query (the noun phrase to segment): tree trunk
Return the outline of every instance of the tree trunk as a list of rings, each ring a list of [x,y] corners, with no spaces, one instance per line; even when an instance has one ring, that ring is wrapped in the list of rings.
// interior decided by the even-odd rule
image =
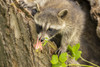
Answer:
[[[85,1],[81,0],[74,0],[77,1],[82,7],[86,8],[84,9],[90,11],[85,13],[89,13],[90,14],[93,21],[93,22],[97,24],[96,33],[97,31],[97,35],[100,39],[100,0],[83,0]],[[86,2],[88,2],[88,5],[86,5]]]
[[[99,38],[100,38],[100,0],[94,0],[94,4],[91,4],[91,9],[90,14],[91,12],[91,16],[95,21],[96,19],[97,26],[96,31]],[[89,2],[92,3],[92,1]]]
[[[51,67],[51,65],[50,61],[52,53],[55,52],[56,48],[57,47],[53,45],[54,48],[53,48],[49,45],[45,45],[47,46],[43,47],[44,50],[40,52],[36,52],[34,48],[33,49],[33,45],[34,43],[35,45],[37,36],[36,31],[34,21],[27,11],[22,10],[15,6],[13,2],[10,0],[0,0],[0,67]],[[96,19],[98,24],[97,29],[97,33],[100,38],[100,10],[97,6],[95,9],[95,4],[93,7],[92,5],[90,6],[94,8],[91,8],[91,16],[95,18]],[[96,0],[96,4],[97,4],[97,0]],[[100,7],[100,3],[99,1],[99,5]]]
[[[50,60],[50,53],[48,49],[48,46],[47,46],[44,47],[45,50],[41,52],[39,52],[39,53],[34,50],[33,45],[36,42],[37,34],[36,34],[34,22],[32,18],[26,16],[24,12],[23,12],[19,9],[14,6],[16,5],[10,3],[10,0],[0,0],[0,67],[51,67]],[[46,50],[45,47],[47,48]]]

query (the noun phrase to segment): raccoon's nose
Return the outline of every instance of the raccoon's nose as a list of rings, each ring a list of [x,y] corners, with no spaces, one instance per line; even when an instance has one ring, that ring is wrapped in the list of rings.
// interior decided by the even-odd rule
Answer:
[[[45,40],[45,38],[39,38],[39,39],[41,42]]]

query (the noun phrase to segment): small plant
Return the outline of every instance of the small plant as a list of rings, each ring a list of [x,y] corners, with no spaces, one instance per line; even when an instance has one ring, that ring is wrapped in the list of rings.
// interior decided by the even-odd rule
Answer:
[[[80,44],[77,44],[71,47],[69,44],[67,50],[72,54],[70,55],[69,56],[67,52],[63,53],[60,53],[62,54],[58,57],[57,55],[53,55],[51,61],[50,61],[52,65],[52,67],[60,67],[73,66],[77,66],[90,67],[95,67],[93,66],[97,67],[100,67],[100,66],[97,65],[88,61],[81,57],[82,52],[80,50],[79,52]],[[70,64],[66,65],[65,63],[67,59],[68,56],[72,57],[71,58],[76,60],[76,61],[80,58],[85,62],[89,63],[90,64],[94,66],[87,65],[81,64]]]
[[[72,48],[69,44],[68,47],[69,52],[70,51],[72,58],[76,58],[74,59],[77,60],[81,57],[82,52],[80,50],[79,52],[80,44],[76,44],[76,46],[75,44]]]
[[[44,46],[47,44],[48,41],[48,38],[46,37],[43,44],[41,45]]]
[[[48,41],[48,40],[47,36],[43,42],[41,42],[37,37],[37,42],[38,43],[34,44],[34,47],[37,53],[38,51],[39,53],[39,49],[40,51],[43,50],[43,46],[45,46]]]
[[[52,67],[66,67],[65,61],[67,60],[67,53],[65,52],[66,53],[61,53],[61,54],[58,59],[58,55],[54,55],[52,56],[52,60],[50,62],[52,63]]]
[[[42,46],[42,42],[38,40],[40,39],[37,38],[37,42],[38,43],[34,44],[34,47],[37,53],[39,50],[41,51],[43,49]]]
[[[59,55],[52,55],[52,58],[50,62],[51,62],[52,66],[53,67],[60,67],[73,66],[79,66],[90,67],[94,67],[95,66],[96,67],[100,67],[100,66],[97,65],[93,63],[88,61],[81,57],[82,51],[79,51],[80,45],[81,44],[77,44],[73,46],[68,45],[67,50],[69,51],[70,55],[66,52],[65,53],[61,53],[59,57],[57,56]],[[66,65],[65,63],[67,59],[68,56],[72,57],[71,58],[76,60],[77,61],[80,57],[82,61],[83,59],[83,61],[88,63],[92,65],[92,66],[88,65],[80,64],[70,64]],[[37,39],[37,42],[34,46],[34,47],[38,53],[38,50],[41,50],[39,51],[43,50],[43,46],[45,46],[48,41],[48,38],[45,38],[44,42],[41,42],[41,41]]]

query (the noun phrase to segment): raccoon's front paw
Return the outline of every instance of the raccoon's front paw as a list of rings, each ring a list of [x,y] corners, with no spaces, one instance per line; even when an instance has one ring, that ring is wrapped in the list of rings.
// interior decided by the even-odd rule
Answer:
[[[55,52],[59,55],[58,56],[62,53],[66,52],[66,49],[65,49],[61,47]]]

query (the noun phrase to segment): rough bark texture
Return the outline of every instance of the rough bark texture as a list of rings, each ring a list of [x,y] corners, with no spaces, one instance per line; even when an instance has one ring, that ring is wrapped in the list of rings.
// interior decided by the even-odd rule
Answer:
[[[56,50],[47,45],[42,49],[44,49],[43,51],[38,53],[34,50],[33,45],[36,41],[37,35],[35,29],[34,21],[31,16],[29,16],[22,11],[18,8],[12,3],[11,4],[10,0],[0,0],[0,67],[51,67],[50,59],[51,59],[52,52],[53,52]],[[93,4],[92,0],[88,2],[92,3],[90,4],[91,10],[91,17],[92,17],[96,20],[95,23],[96,21],[98,25],[97,28],[97,33],[100,38],[100,1],[98,0],[94,0],[95,2],[95,4]],[[79,1],[83,2],[85,1],[81,0]]]
[[[96,1],[92,4],[91,5],[91,9],[90,14],[91,12],[91,16],[95,21],[96,19],[97,27],[96,31],[99,38],[100,38],[100,0],[93,0]],[[89,2],[92,3],[92,1]]]
[[[87,10],[87,11],[84,11],[92,16],[91,17],[94,23],[96,23],[97,25],[96,31],[99,38],[100,38],[100,0],[85,0],[83,1],[83,0],[74,0],[77,1],[84,8],[83,10]],[[87,4],[88,3],[88,4]],[[88,11],[89,11],[89,12]]]
[[[17,8],[12,4],[11,4],[9,0],[0,0],[0,67],[51,67],[51,65],[49,61],[50,61],[50,53],[48,49],[45,49],[45,50],[39,53],[38,53],[34,50],[33,45],[35,43],[37,36],[35,29],[35,27],[33,19],[27,17],[24,13],[25,12],[23,12]],[[46,47],[48,48],[48,46],[44,46]]]

